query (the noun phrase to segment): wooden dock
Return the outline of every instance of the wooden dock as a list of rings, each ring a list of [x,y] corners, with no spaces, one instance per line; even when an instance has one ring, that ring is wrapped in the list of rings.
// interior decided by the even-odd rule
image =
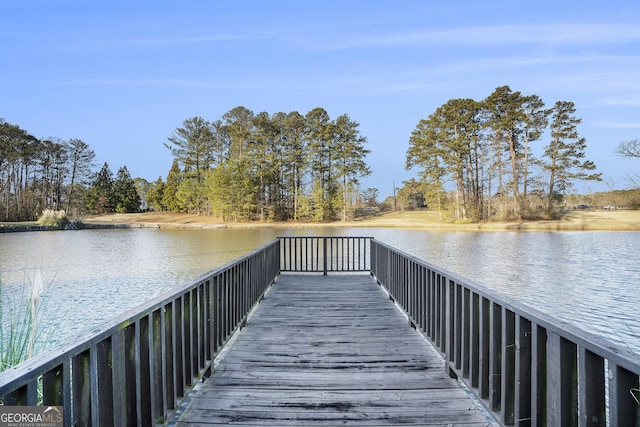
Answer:
[[[441,358],[409,324],[402,314],[369,274],[347,275],[281,275],[228,348],[219,357],[212,375],[197,388],[175,425],[182,426],[227,424],[244,425],[410,425],[483,426],[495,424],[480,404],[471,399],[467,391],[448,375]]]
[[[414,425],[479,426],[487,424],[549,426],[569,425],[640,426],[640,363],[636,353],[452,273],[367,236],[281,237],[115,318],[64,346],[36,356],[0,375],[0,399],[5,405],[62,406],[65,426],[176,425],[186,426],[219,424],[254,425]],[[213,369],[213,377],[201,381]],[[466,388],[447,375],[455,376]]]

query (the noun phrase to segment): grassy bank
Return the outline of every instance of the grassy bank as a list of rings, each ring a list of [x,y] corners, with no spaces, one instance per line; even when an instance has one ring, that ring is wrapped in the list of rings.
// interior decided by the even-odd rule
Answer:
[[[601,230],[640,231],[640,211],[624,211],[579,211],[571,212],[557,220],[515,221],[493,222],[466,224],[451,224],[440,221],[436,213],[427,211],[413,212],[392,212],[354,221],[325,223],[285,222],[268,222],[226,223],[215,217],[170,213],[165,212],[159,213],[116,214],[86,217],[81,219],[86,224],[117,225],[127,225],[133,227],[174,228],[258,227],[278,227],[283,228],[328,226],[345,227],[371,227],[433,229],[479,231],[522,230],[568,231],[575,230]]]

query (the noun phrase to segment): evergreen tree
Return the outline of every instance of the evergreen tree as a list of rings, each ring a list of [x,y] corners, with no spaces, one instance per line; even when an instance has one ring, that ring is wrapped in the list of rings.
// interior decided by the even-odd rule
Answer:
[[[309,159],[312,183],[311,202],[314,209],[314,220],[325,221],[333,219],[335,211],[334,203],[338,187],[332,174],[332,155],[334,148],[334,142],[333,125],[327,112],[322,108],[315,108],[307,113],[306,118],[305,137],[307,141],[307,154]]]
[[[238,106],[227,112],[222,117],[224,129],[228,138],[228,160],[231,162],[250,163],[252,159],[250,157],[250,145],[252,140],[253,128],[253,121],[254,115],[252,111],[242,106]]]
[[[174,153],[176,161],[164,185],[161,205],[166,209],[177,211],[213,212],[226,218],[243,219],[254,218],[283,220],[300,217],[300,207],[304,204],[307,218],[324,221],[334,219],[337,211],[342,208],[344,218],[348,199],[354,205],[358,178],[370,172],[363,159],[369,151],[364,148],[365,138],[359,134],[358,124],[345,115],[333,122],[323,108],[317,108],[303,116],[296,112],[286,114],[279,112],[270,116],[266,111],[257,114],[239,105],[208,126],[211,144],[197,156],[191,155],[186,142],[196,138],[188,138],[204,121],[186,120],[181,130],[176,130],[169,140],[173,145],[165,144]],[[198,159],[207,159],[205,167]]]
[[[442,193],[446,181],[454,181],[456,190],[455,215],[457,219],[467,219],[469,210],[473,219],[480,219],[482,210],[481,156],[483,149],[481,142],[481,105],[470,99],[453,99],[444,104],[425,120],[421,120],[409,139],[410,146],[407,152],[407,167],[419,166],[423,169],[422,176],[426,184],[423,188],[428,203],[433,206],[443,206]]]
[[[282,139],[283,143],[283,184],[293,210],[292,215],[293,219],[297,221],[298,217],[300,199],[303,193],[303,178],[307,168],[307,163],[305,157],[306,142],[305,139],[305,118],[299,112],[295,111],[287,114],[284,120],[284,126]]]
[[[39,141],[25,130],[16,125],[9,124],[3,120],[0,123],[0,193],[2,197],[3,213],[4,220],[31,220],[37,214],[27,200],[30,180],[30,172],[35,162],[35,155]]]
[[[211,124],[207,121],[200,117],[193,117],[184,121],[181,128],[175,129],[172,136],[168,138],[169,142],[164,144],[171,152],[177,161],[182,165],[185,172],[195,172],[195,176],[199,181],[203,181],[203,171],[209,168],[213,161],[213,151],[214,137]]]
[[[90,149],[89,145],[79,139],[71,139],[66,144],[67,157],[70,176],[70,181],[67,187],[67,210],[68,212],[77,207],[77,201],[81,196],[81,192],[90,181],[96,155],[94,151]]]
[[[280,147],[279,130],[276,124],[275,115],[273,119],[265,112],[260,112],[253,119],[252,146],[251,157],[254,158],[253,167],[259,186],[258,195],[258,212],[260,220],[264,220],[268,216],[272,218],[275,217],[280,191],[278,180],[281,160],[279,156],[280,152]]]
[[[548,117],[551,111],[544,108],[544,103],[541,98],[536,95],[525,96],[523,105],[524,121],[524,130],[523,134],[524,138],[523,178],[523,204],[527,205],[527,199],[529,179],[529,168],[531,163],[530,152],[530,143],[539,140],[544,132],[548,125]]]
[[[162,205],[167,210],[173,212],[182,212],[183,210],[177,197],[177,194],[182,177],[177,158],[173,160],[172,166],[167,176],[162,198]]]
[[[507,190],[502,183],[502,151],[505,150],[509,155],[511,170],[511,181],[509,186],[513,195],[513,212],[516,217],[520,217],[519,184],[519,175],[518,160],[521,155],[522,146],[520,139],[522,132],[522,125],[525,119],[523,108],[524,98],[520,92],[513,92],[508,85],[494,89],[496,90],[485,99],[485,106],[488,116],[487,126],[492,130],[498,162],[500,185],[498,190],[501,195]]]
[[[336,179],[340,181],[342,186],[342,220],[346,222],[347,216],[347,202],[348,198],[347,194],[349,186],[358,184],[358,177],[363,176],[367,176],[371,173],[370,169],[365,162],[365,156],[371,152],[365,148],[366,138],[360,134],[358,129],[359,125],[357,122],[351,120],[347,114],[339,116],[335,121],[334,130],[335,161]]]
[[[116,178],[113,184],[113,205],[116,212],[121,213],[127,213],[136,212],[140,211],[141,199],[135,183],[125,165],[118,170]]]
[[[551,126],[551,140],[545,149],[544,156],[547,160],[544,166],[549,172],[549,177],[547,209],[551,212],[554,202],[561,201],[566,191],[571,185],[573,180],[601,180],[601,173],[587,173],[596,169],[596,165],[591,161],[585,159],[586,139],[579,136],[577,127],[582,121],[575,116],[575,106],[573,102],[565,101],[557,101],[552,109]]]
[[[179,184],[175,196],[182,210],[193,214],[201,214],[208,213],[206,202],[205,182],[207,174],[204,174],[202,183],[194,170],[193,172],[183,173],[182,178]]]
[[[165,208],[162,202],[164,193],[165,185],[161,177],[158,177],[158,179],[152,183],[150,188],[147,194],[147,200],[148,208],[153,211],[159,212],[164,210]]]
[[[108,163],[105,162],[101,169],[95,175],[91,186],[88,190],[85,197],[86,199],[85,203],[90,212],[101,214],[113,212],[114,208],[114,179],[113,174],[110,169]]]
[[[241,167],[241,163],[229,163],[218,166],[208,172],[206,182],[207,192],[212,211],[215,215],[220,217],[224,220],[237,221],[250,220],[256,205],[259,186],[254,174],[245,168]]]
[[[67,161],[68,161],[66,148],[64,142],[56,140],[55,138],[51,138],[42,142],[42,147],[38,156],[40,171],[41,201],[42,208],[49,208],[55,210],[62,210],[64,198],[63,193],[64,185],[68,175]]]

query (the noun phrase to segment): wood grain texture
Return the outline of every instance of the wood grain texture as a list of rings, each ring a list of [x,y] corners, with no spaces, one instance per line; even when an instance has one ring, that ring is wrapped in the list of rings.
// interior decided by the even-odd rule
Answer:
[[[494,423],[456,381],[448,376],[444,363],[428,344],[409,326],[407,321],[369,275],[282,275],[215,366],[213,373],[197,390],[176,424],[182,426],[227,424],[244,425],[415,425],[484,426]]]

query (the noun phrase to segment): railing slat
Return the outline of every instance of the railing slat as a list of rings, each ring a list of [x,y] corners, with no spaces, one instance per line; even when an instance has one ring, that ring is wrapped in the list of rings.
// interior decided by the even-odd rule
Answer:
[[[43,387],[42,385],[43,395],[43,405],[50,406],[64,406],[65,403],[63,395],[64,385],[63,383],[65,378],[64,371],[64,365],[60,365],[45,373],[42,379]]]
[[[481,398],[488,399],[490,392],[490,371],[491,337],[491,301],[481,296],[479,310],[480,322],[480,369],[479,394]]]
[[[464,381],[494,415],[506,425],[556,426],[575,425],[603,425],[620,426],[636,426],[640,421],[640,364],[638,356],[623,348],[494,292],[377,241],[371,241],[371,272],[398,305],[406,311],[410,319],[427,319],[420,329],[448,362],[450,373]],[[414,265],[419,265],[427,271],[425,297],[416,292]],[[606,402],[605,389],[610,393]],[[412,266],[407,274],[407,262]]]
[[[90,365],[92,420],[92,425],[101,426],[114,426],[113,412],[114,400],[114,394],[112,364],[112,336],[96,344],[92,349],[90,356]]]
[[[609,389],[610,397],[609,399],[611,423],[620,426],[637,426],[640,419],[640,404],[637,399],[640,394],[638,391],[640,387],[637,374],[633,373],[622,367],[612,364],[609,367],[609,373],[610,385]]]
[[[516,335],[515,348],[515,375],[514,412],[514,421],[524,423],[531,419],[531,410],[532,398],[531,394],[532,388],[532,361],[531,332],[531,322],[519,315],[515,319],[515,331]]]
[[[546,341],[547,343],[546,329],[532,322],[532,336],[531,340],[532,350],[532,360],[531,365],[533,372],[531,378],[532,382],[531,393],[532,402],[531,405],[532,411],[531,418],[533,426],[543,425],[546,421],[545,411],[546,407],[547,373],[546,366],[547,354]]]
[[[178,398],[176,379],[178,369],[176,365],[176,354],[175,350],[176,346],[175,334],[176,330],[176,319],[174,315],[174,301],[168,303],[162,308],[163,312],[164,322],[163,346],[164,352],[163,356],[164,362],[164,368],[163,373],[166,404],[167,408],[171,410],[176,409]]]
[[[574,407],[573,400],[575,396],[574,387],[577,389],[577,384],[574,386],[574,378],[573,376],[575,371],[573,367],[576,363],[576,348],[569,342],[556,333],[548,333],[547,348],[547,424],[555,426],[564,426],[577,425],[577,414],[573,408],[577,408],[577,402]]]
[[[91,411],[92,407],[91,403],[90,356],[90,349],[87,350],[73,357],[72,358],[72,385],[73,407],[73,424],[78,425],[91,425]]]
[[[155,309],[150,316],[150,323],[149,338],[150,344],[149,349],[151,384],[152,382],[152,393],[149,397],[152,401],[152,415],[154,420],[159,420],[164,419],[165,414],[165,410],[164,406],[165,398],[163,378],[163,354],[162,350],[163,322],[163,318],[160,312],[162,309]]]
[[[477,293],[473,292],[470,301],[470,338],[469,372],[470,386],[473,388],[479,388],[480,370],[480,353],[481,347],[480,342],[480,297]]]
[[[492,301],[490,315],[490,325],[489,364],[489,404],[491,409],[499,412],[501,403],[502,353],[503,353],[502,332],[502,307],[498,304]]]
[[[509,425],[514,423],[516,387],[516,355],[517,351],[516,344],[516,337],[515,314],[510,310],[503,306],[502,309],[502,336],[501,340],[503,348],[501,366],[502,364],[501,379],[501,397],[500,410],[502,414],[502,419],[505,424]]]
[[[579,423],[583,426],[606,426],[605,375],[605,368],[604,359],[580,346],[578,356],[579,369],[578,367],[579,377],[578,389],[582,391],[580,394],[579,411]]]

